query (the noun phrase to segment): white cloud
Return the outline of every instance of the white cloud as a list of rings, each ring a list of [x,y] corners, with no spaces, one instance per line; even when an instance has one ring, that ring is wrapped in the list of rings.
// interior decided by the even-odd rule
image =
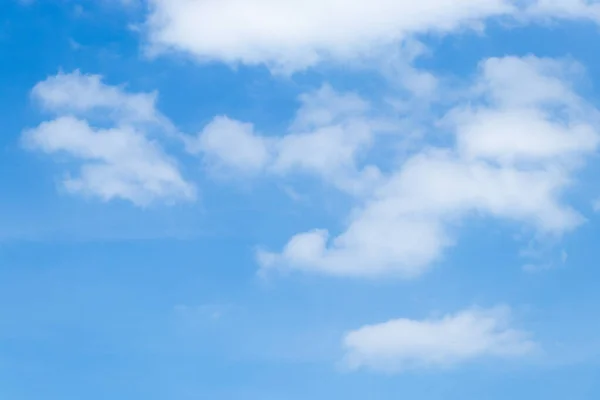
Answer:
[[[296,172],[309,173],[318,176],[343,190],[354,193],[362,193],[379,179],[379,171],[374,167],[360,168],[358,160],[363,152],[367,150],[375,135],[379,129],[384,129],[370,114],[370,105],[354,93],[338,93],[328,86],[324,86],[318,90],[300,96],[301,106],[286,135],[269,137],[261,135],[256,132],[253,125],[232,120],[225,117],[216,117],[196,138],[188,139],[187,148],[193,153],[202,153],[209,164],[218,169],[227,169],[242,173],[255,173],[262,172],[277,176],[287,175]]]
[[[506,165],[522,162],[568,162],[582,154],[593,152],[599,143],[597,131],[598,112],[587,105],[572,90],[569,83],[572,76],[581,73],[581,68],[574,62],[557,62],[550,59],[506,57],[486,60],[481,66],[481,75],[477,86],[488,106],[471,109],[457,109],[451,115],[457,131],[457,146],[463,157],[470,159],[478,158],[496,161]]]
[[[324,60],[352,60],[378,53],[389,54],[389,48],[417,35],[430,33],[445,34],[467,29],[482,29],[489,18],[509,18],[524,23],[547,19],[588,19],[600,21],[600,6],[592,1],[576,0],[536,0],[528,2],[512,0],[433,0],[411,1],[383,0],[193,0],[149,0],[150,10],[146,25],[151,52],[178,51],[187,53],[202,61],[216,60],[228,63],[265,64],[275,69],[290,72],[315,65]]]
[[[366,368],[391,373],[396,373],[415,368],[446,368],[459,364],[485,358],[509,358],[526,356],[535,351],[538,345],[530,339],[528,334],[510,327],[510,308],[496,308],[494,309],[471,309],[437,319],[418,320],[404,319],[392,320],[381,324],[365,326],[346,335],[343,342],[346,353],[345,364],[352,369]]]
[[[171,124],[155,108],[156,94],[145,94],[127,93],[122,88],[105,85],[99,76],[82,74],[77,71],[71,74],[60,74],[37,84],[31,93],[45,110],[55,113],[57,117],[23,133],[24,144],[29,149],[51,154],[64,154],[81,163],[79,174],[74,177],[68,176],[63,181],[65,189],[72,193],[98,197],[106,201],[118,198],[130,201],[137,205],[147,205],[156,201],[174,202],[181,200],[191,200],[195,198],[195,188],[182,178],[176,162],[164,153],[157,142],[149,139],[145,133],[151,124],[163,129]],[[99,121],[100,126],[95,126],[87,119]]]
[[[165,155],[157,145],[149,140],[141,133],[130,127],[119,127],[108,129],[98,129],[89,126],[86,121],[76,119],[72,117],[60,117],[55,120],[43,123],[37,127],[24,133],[24,140],[27,147],[33,150],[38,150],[49,154],[63,153],[83,162],[78,177],[66,177],[62,183],[69,192],[91,196],[97,196],[104,200],[119,198],[128,200],[138,205],[146,205],[157,199],[166,201],[191,200],[195,195],[194,187],[182,179],[175,162]]]
[[[326,175],[333,178],[356,173],[356,159],[360,151],[367,149],[371,143],[375,129],[375,123],[369,117],[370,106],[366,101],[354,94],[343,94],[335,92],[328,86],[324,86],[319,91],[301,96],[302,106],[299,110],[288,135],[284,136],[277,144],[277,155],[272,168],[280,173],[286,173],[295,169],[306,170]]]
[[[333,238],[325,229],[295,235],[280,253],[260,252],[259,260],[263,268],[289,268],[345,276],[371,276],[394,275],[414,278],[442,256],[445,249],[457,241],[453,231],[460,219],[479,215],[521,223],[543,235],[560,235],[574,228],[584,219],[563,201],[562,194],[571,181],[573,170],[598,146],[597,112],[580,99],[563,79],[564,71],[573,69],[569,63],[533,58],[508,58],[490,59],[481,64],[481,74],[473,88],[476,97],[467,99],[470,107],[456,107],[442,119],[442,124],[456,133],[457,145],[449,148],[427,148],[412,156],[378,188],[365,205],[357,207],[345,231]]]
[[[311,66],[327,58],[350,58],[371,53],[403,39],[412,34],[435,32],[447,32],[466,27],[477,27],[479,22],[489,17],[513,13],[511,2],[506,0],[428,0],[413,2],[390,0],[223,0],[219,1],[201,0],[151,0],[151,13],[148,19],[149,38],[154,50],[175,50],[187,52],[202,60],[216,60],[230,63],[265,64],[288,70],[293,70]]]
[[[84,74],[77,70],[72,73],[66,74],[62,72],[36,84],[32,91],[32,96],[41,106],[45,110],[59,114],[88,115],[93,112],[98,116],[106,114],[108,118],[131,123],[157,123],[164,119],[156,109],[157,93],[127,93],[123,87],[106,85],[102,81],[102,77],[98,75]]]
[[[527,223],[543,232],[558,233],[573,228],[581,222],[581,217],[567,206],[560,204],[556,196],[567,182],[567,178],[556,172],[521,171],[511,168],[498,169],[483,163],[466,163],[447,154],[434,152],[417,156],[407,162],[401,171],[379,190],[377,195],[356,212],[345,232],[330,240],[327,232],[321,231],[300,234],[292,238],[280,254],[261,254],[260,259],[264,268],[285,266],[291,268],[345,276],[379,276],[389,274],[410,278],[422,273],[430,264],[440,258],[444,249],[456,242],[449,229],[455,219],[473,214],[481,214]]]
[[[558,16],[573,19],[588,19],[596,22],[600,22],[600,4],[598,4],[596,0],[538,0],[527,10],[530,15],[550,18]]]
[[[193,153],[202,153],[206,156],[208,163],[220,169],[232,169],[238,172],[259,172],[269,163],[270,153],[268,140],[257,135],[252,124],[244,123],[224,117],[217,117],[207,125],[196,139],[186,141],[188,150]]]
[[[549,116],[538,110],[511,110],[495,111],[484,110],[468,116],[458,132],[459,149],[466,157],[498,160],[504,164],[511,164],[521,161],[550,161],[559,158],[570,158],[595,149],[598,143],[598,137],[593,127],[586,123],[579,122],[559,124],[549,119]]]

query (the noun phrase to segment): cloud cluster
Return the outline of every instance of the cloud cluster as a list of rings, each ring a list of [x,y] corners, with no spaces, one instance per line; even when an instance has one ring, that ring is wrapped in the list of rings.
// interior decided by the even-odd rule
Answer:
[[[326,230],[321,229],[295,235],[280,253],[259,253],[259,259],[264,268],[288,268],[342,276],[373,276],[391,275],[413,277],[420,274],[443,255],[443,250],[455,243],[452,227],[461,219],[472,216],[492,217],[522,223],[541,234],[558,235],[575,228],[584,218],[563,201],[563,193],[571,182],[573,171],[598,147],[598,112],[580,98],[571,88],[568,77],[577,73],[577,66],[567,61],[561,62],[547,59],[506,57],[489,59],[481,63],[479,75],[470,90],[465,103],[454,107],[441,117],[438,126],[454,134],[453,146],[447,147],[425,147],[407,159],[399,169],[386,177],[366,202],[352,213],[352,219],[345,231],[332,238]]]
[[[530,339],[529,334],[510,327],[510,309],[503,307],[492,309],[468,309],[453,315],[447,315],[437,319],[418,320],[398,319],[375,325],[368,325],[346,334],[343,343],[346,352],[345,363],[351,369],[367,368],[388,373],[394,373],[416,368],[448,368],[458,364],[485,358],[508,358],[519,357],[531,354],[536,350],[537,344]]]
[[[401,144],[406,136],[396,119],[380,115],[370,102],[354,93],[339,93],[327,85],[299,97],[301,106],[286,131],[272,135],[258,131],[252,123],[218,115],[196,135],[182,135],[156,108],[157,93],[135,93],[102,82],[101,76],[61,73],[36,85],[31,94],[41,108],[54,118],[22,133],[27,148],[52,155],[63,154],[76,165],[77,174],[63,179],[66,191],[107,199],[125,199],[137,205],[194,200],[195,186],[183,178],[177,162],[165,153],[152,133],[174,134],[189,153],[201,156],[209,170],[248,177],[279,177],[307,173],[351,195],[357,203],[341,233],[320,229],[295,234],[280,251],[262,251],[257,255],[262,271],[291,270],[346,277],[415,277],[423,273],[459,240],[456,228],[467,218],[487,218],[511,222],[538,235],[559,236],[579,226],[585,218],[569,204],[565,194],[588,156],[596,152],[600,141],[600,114],[573,89],[583,68],[571,61],[508,56],[481,61],[477,74],[449,107],[444,103],[431,108],[427,124],[412,115],[411,101],[398,103],[410,126],[420,126],[427,138],[407,154],[398,155],[390,172],[369,156],[383,132]],[[429,35],[444,35],[469,30],[483,30],[490,19],[520,23],[553,21],[561,19],[600,21],[600,4],[592,0],[252,0],[146,0],[148,12],[144,28],[149,53],[181,52],[199,60],[265,66],[276,72],[291,73],[330,61],[345,63],[377,59],[381,72],[392,76],[418,104],[431,104],[447,96],[434,73],[417,69],[411,62],[424,51],[418,41]],[[538,346],[527,333],[511,327],[509,308],[463,310],[455,314],[425,320],[397,319],[348,332],[343,339],[347,367],[392,372],[424,367],[445,368],[486,357],[507,358],[530,355]],[[443,138],[433,145],[426,134]]]
[[[300,99],[301,106],[288,131],[282,135],[270,136],[262,135],[256,132],[252,124],[236,121],[223,116],[217,117],[194,138],[188,141],[188,148],[191,152],[201,154],[212,168],[245,175],[264,173],[273,176],[283,176],[295,173],[307,173],[318,177],[344,191],[355,194],[363,193],[372,187],[378,181],[380,174],[378,169],[374,166],[365,169],[361,168],[360,157],[367,152],[375,134],[388,128],[371,114],[370,104],[355,94],[349,93],[339,93],[326,85],[316,91],[303,94]]]
[[[110,200],[118,198],[130,201],[137,205],[147,205],[156,201],[172,202],[195,199],[195,187],[182,177],[176,161],[165,154],[158,143],[148,137],[147,132],[157,128],[163,130],[171,128],[169,121],[156,110],[156,93],[128,93],[123,88],[105,85],[99,76],[82,74],[77,70],[69,75],[61,73],[37,84],[32,91],[32,96],[44,110],[56,115],[55,119],[41,123],[38,127],[23,132],[23,142],[27,148],[49,154],[64,154],[81,166],[77,175],[64,177],[63,182],[66,191]]]

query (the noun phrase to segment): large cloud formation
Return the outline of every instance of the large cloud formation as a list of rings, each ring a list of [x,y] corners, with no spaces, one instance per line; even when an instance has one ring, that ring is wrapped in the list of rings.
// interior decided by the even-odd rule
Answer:
[[[276,70],[290,72],[316,65],[325,60],[353,60],[384,51],[389,51],[390,47],[415,35],[451,33],[466,29],[481,29],[489,19],[509,19],[513,21],[541,21],[557,19],[588,19],[600,21],[600,6],[593,1],[579,0],[535,0],[531,1],[501,0],[433,0],[411,1],[384,0],[164,0],[150,0],[150,13],[146,24],[151,52],[178,51],[186,53],[202,61],[218,61],[253,65],[264,64]]]
[[[280,253],[259,253],[263,268],[281,267],[344,276],[368,276],[395,275],[403,277],[413,277],[420,274],[443,254],[444,249],[456,242],[451,229],[460,218],[476,215],[519,222],[544,235],[559,235],[576,227],[583,221],[583,217],[563,200],[563,193],[571,182],[573,173],[587,156],[595,151],[599,143],[598,112],[572,90],[569,78],[579,70],[576,64],[532,57],[507,57],[489,59],[481,63],[479,76],[468,91],[469,95],[464,104],[456,105],[440,119],[438,126],[444,127],[454,134],[453,144],[448,147],[426,146],[408,158],[399,169],[387,176],[368,199],[354,211],[345,231],[332,238],[327,230],[319,229],[294,236]]]

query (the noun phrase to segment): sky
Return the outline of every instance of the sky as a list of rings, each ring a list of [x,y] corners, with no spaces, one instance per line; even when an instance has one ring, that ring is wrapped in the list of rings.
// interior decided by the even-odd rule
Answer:
[[[0,398],[10,400],[101,400],[323,400],[327,399],[428,400],[592,400],[600,398],[600,271],[596,268],[600,253],[600,160],[600,2],[593,0],[90,0],[0,0]]]

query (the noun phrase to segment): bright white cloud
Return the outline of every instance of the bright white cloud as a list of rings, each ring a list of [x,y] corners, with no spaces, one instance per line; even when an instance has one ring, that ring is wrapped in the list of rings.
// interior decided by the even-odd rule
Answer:
[[[208,163],[219,169],[231,169],[237,172],[248,173],[260,172],[269,162],[271,157],[268,140],[257,135],[252,124],[244,123],[224,117],[217,117],[207,125],[196,139],[186,141],[188,149],[191,153],[201,153],[206,156]]]
[[[465,217],[481,215],[521,223],[542,234],[559,235],[574,228],[584,219],[563,201],[562,194],[570,183],[572,171],[598,146],[597,112],[581,100],[563,79],[566,70],[573,70],[571,64],[533,58],[490,59],[482,63],[480,76],[472,90],[476,97],[468,99],[470,106],[455,107],[442,120],[442,124],[456,134],[456,146],[449,148],[427,148],[407,159],[399,170],[391,174],[368,201],[354,211],[347,229],[335,238],[323,229],[295,235],[280,253],[261,252],[258,259],[264,269],[280,267],[345,276],[380,276],[389,274],[410,278],[421,273],[442,256],[445,249],[457,241],[453,229],[457,221]]]
[[[366,368],[391,373],[396,373],[415,368],[447,368],[459,364],[485,358],[511,358],[529,355],[536,350],[537,344],[530,339],[527,333],[511,328],[510,323],[510,309],[502,307],[493,309],[471,309],[437,319],[418,320],[404,319],[392,320],[381,324],[365,326],[346,335],[343,342],[346,353],[345,364],[352,369]]]
[[[123,87],[106,85],[102,81],[102,77],[98,75],[84,74],[77,70],[70,74],[60,73],[36,84],[32,91],[33,98],[38,101],[44,110],[60,114],[88,115],[92,113],[108,113],[108,118],[140,123],[144,122],[155,123],[165,118],[156,110],[157,93],[127,93]]]
[[[525,162],[552,163],[573,161],[583,154],[593,152],[600,141],[597,133],[598,111],[585,104],[571,89],[570,80],[582,72],[580,66],[572,62],[558,62],[548,59],[507,57],[501,59],[493,58],[481,63],[481,76],[476,87],[488,105],[474,109],[465,108],[453,110],[449,118],[456,127],[458,149],[462,156],[470,159],[479,158],[500,162],[505,165]]]
[[[458,132],[459,147],[461,152],[467,157],[474,158],[494,159],[505,164],[510,164],[520,161],[530,161],[535,160],[548,161],[555,160],[559,157],[567,159],[595,149],[598,143],[598,137],[593,127],[586,123],[562,124],[550,120],[548,116],[537,110],[518,110],[490,111],[486,110],[468,116]]]
[[[98,129],[89,126],[86,121],[76,119],[72,117],[62,117],[46,122],[37,127],[24,133],[24,140],[27,147],[33,150],[38,150],[49,154],[63,153],[83,162],[78,176],[65,178],[63,184],[69,192],[91,196],[97,196],[104,200],[119,198],[128,200],[138,205],[146,205],[157,199],[166,201],[191,200],[195,195],[194,187],[182,179],[175,162],[165,155],[157,145],[149,140],[141,133],[130,127],[119,127],[108,129]]]
[[[261,253],[259,257],[263,268],[284,267],[343,276],[379,276],[389,274],[407,278],[417,276],[442,255],[445,248],[454,244],[455,240],[450,228],[457,218],[480,214],[522,222],[548,233],[559,233],[577,226],[583,220],[576,212],[559,202],[557,196],[568,181],[560,172],[520,171],[513,168],[496,168],[483,163],[467,163],[448,154],[433,152],[417,156],[407,162],[401,171],[379,190],[377,195],[363,207],[357,210],[347,229],[339,236],[330,239],[328,232],[321,230],[300,234],[292,238],[280,254]]]
[[[398,44],[416,35],[430,33],[443,34],[468,29],[482,29],[489,18],[511,18],[525,23],[545,19],[589,19],[600,21],[600,6],[593,1],[577,0],[536,0],[529,2],[510,0],[434,0],[412,1],[382,0],[182,0],[149,0],[150,8],[147,27],[151,50],[155,52],[176,50],[190,54],[202,61],[216,60],[229,63],[262,64],[288,72],[312,66],[324,60],[336,59],[343,60],[355,59],[383,52],[389,55],[389,46]]]
[[[296,172],[304,172],[318,176],[343,190],[354,193],[362,193],[379,179],[379,172],[375,167],[359,168],[358,163],[361,154],[368,149],[378,129],[384,129],[370,114],[370,105],[354,93],[337,93],[327,85],[320,89],[300,96],[301,106],[287,133],[282,136],[266,137],[256,132],[253,125],[232,120],[225,117],[217,117],[195,138],[188,140],[188,148],[192,153],[201,152],[210,164],[219,169],[227,169],[243,173],[252,173],[263,172],[278,176],[286,175]]]
[[[69,176],[62,181],[67,191],[108,200],[119,198],[130,201],[137,205],[147,205],[156,201],[172,202],[195,199],[195,187],[182,178],[176,162],[164,153],[157,142],[149,139],[144,132],[150,124],[163,128],[170,124],[155,108],[156,94],[126,93],[123,88],[105,85],[99,76],[82,74],[78,71],[71,74],[60,74],[37,84],[34,88],[32,94],[45,110],[58,114],[56,119],[42,123],[37,127],[24,132],[23,141],[27,148],[50,154],[65,154],[81,163],[80,173],[75,177]],[[101,126],[93,126],[88,119],[101,121]]]
[[[176,50],[190,53],[202,60],[217,60],[231,63],[264,64],[288,70],[293,70],[310,66],[328,58],[352,58],[380,50],[384,47],[404,39],[411,34],[452,31],[465,27],[477,27],[479,22],[489,17],[510,14],[514,10],[509,0],[427,0],[416,2],[389,0],[256,0],[223,0],[219,1],[203,0],[151,0],[151,13],[147,22],[151,44],[155,50]]]
[[[296,170],[304,170],[317,174],[323,174],[326,178],[335,182],[339,185],[346,185],[358,173],[356,164],[357,158],[361,152],[369,148],[376,130],[376,123],[369,117],[370,105],[355,94],[344,94],[335,92],[329,86],[325,86],[318,91],[301,96],[302,106],[299,110],[295,120],[292,124],[289,134],[280,139],[276,146],[276,157],[272,168],[279,173],[286,173]]]

